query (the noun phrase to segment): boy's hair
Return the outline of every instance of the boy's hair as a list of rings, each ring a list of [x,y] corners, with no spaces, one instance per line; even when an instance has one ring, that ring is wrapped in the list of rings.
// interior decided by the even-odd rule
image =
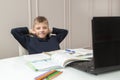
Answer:
[[[47,18],[43,16],[39,16],[35,18],[34,21],[33,26],[34,28],[35,24],[40,23],[44,23],[48,25],[49,25]]]

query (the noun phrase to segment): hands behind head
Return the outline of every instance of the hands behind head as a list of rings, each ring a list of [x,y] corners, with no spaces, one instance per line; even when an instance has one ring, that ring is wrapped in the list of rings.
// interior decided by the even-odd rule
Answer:
[[[53,29],[52,31],[52,28],[49,28],[49,34],[52,33]]]
[[[36,33],[33,29],[29,29],[29,33],[35,35],[36,35]]]

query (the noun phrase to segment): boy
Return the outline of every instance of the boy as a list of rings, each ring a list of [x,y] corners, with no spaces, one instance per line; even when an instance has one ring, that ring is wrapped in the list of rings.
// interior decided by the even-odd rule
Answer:
[[[68,32],[67,30],[63,29],[54,28],[51,30],[49,29],[49,25],[48,21],[45,17],[41,16],[39,16],[34,19],[34,23],[32,29],[28,29],[27,27],[15,28],[11,30],[12,35],[13,35],[18,42],[26,49],[28,50],[29,54],[32,54],[44,52],[56,50],[60,49],[60,46],[59,45],[61,41],[65,38]],[[50,37],[50,33],[54,34],[56,35],[51,35]],[[32,36],[29,35],[31,34]]]

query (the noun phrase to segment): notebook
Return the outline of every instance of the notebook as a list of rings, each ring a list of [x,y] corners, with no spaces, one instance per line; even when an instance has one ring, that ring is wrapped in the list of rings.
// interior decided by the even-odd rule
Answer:
[[[113,71],[118,70],[120,69],[120,17],[115,16],[113,17],[93,17],[92,22],[92,40],[93,54],[93,58],[92,60],[87,62],[85,61],[81,61],[75,62],[70,64],[70,66],[76,69],[84,71],[90,73],[95,74],[99,74]]]

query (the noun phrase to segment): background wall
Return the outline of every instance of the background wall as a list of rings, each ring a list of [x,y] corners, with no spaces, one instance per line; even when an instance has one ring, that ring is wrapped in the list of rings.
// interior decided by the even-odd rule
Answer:
[[[48,18],[50,25],[50,27],[55,27],[68,29],[69,31],[69,33],[67,37],[61,44],[62,49],[69,48],[92,47],[91,46],[92,42],[91,37],[91,20],[93,16],[120,16],[120,0],[9,0],[0,0],[0,11],[1,9],[0,16],[0,28],[1,26],[0,33],[0,58],[5,58],[9,57],[18,56],[18,43],[13,37],[10,33],[10,30],[15,27],[19,27],[28,26],[29,28],[32,26],[32,22],[35,17],[39,15],[44,16],[45,16]]]
[[[5,58],[15,56],[19,55],[18,54],[18,50],[17,41],[15,40],[14,39],[11,35],[10,32],[11,28],[19,26],[23,26],[28,25],[28,1],[26,0],[0,0],[0,11],[1,9],[0,14],[0,58]]]

